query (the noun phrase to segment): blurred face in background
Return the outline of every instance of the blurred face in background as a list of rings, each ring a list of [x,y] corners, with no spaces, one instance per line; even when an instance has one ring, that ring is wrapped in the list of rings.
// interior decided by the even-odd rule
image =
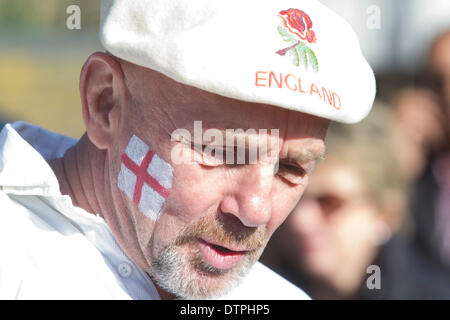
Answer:
[[[393,132],[393,140],[397,146],[397,150],[400,150],[397,155],[402,165],[401,168],[412,182],[421,174],[426,164],[427,157],[430,153],[439,149],[443,144],[445,140],[445,128],[444,124],[440,98],[434,91],[423,88],[408,88],[400,91],[395,97],[392,102],[394,110],[393,119],[394,120],[392,128]]]
[[[362,275],[376,253],[377,244],[383,241],[389,233],[388,227],[380,219],[380,215],[377,208],[367,195],[365,183],[355,171],[345,165],[326,161],[319,165],[311,179],[309,187],[304,196],[286,222],[285,245],[289,246],[289,251],[295,265],[307,273],[310,277],[328,282],[341,291],[348,293],[359,284]]]
[[[441,89],[446,103],[447,115],[450,115],[450,30],[438,38],[435,42],[432,48],[430,58],[430,66],[434,74],[436,74],[441,82]]]

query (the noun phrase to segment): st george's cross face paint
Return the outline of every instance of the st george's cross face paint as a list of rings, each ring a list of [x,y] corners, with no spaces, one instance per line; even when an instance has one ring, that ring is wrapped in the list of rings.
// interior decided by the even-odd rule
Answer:
[[[141,212],[146,216],[155,221],[159,219],[165,201],[169,195],[172,184],[173,168],[156,154],[148,145],[135,135],[133,135],[130,140],[125,151],[121,157],[121,169],[118,176],[118,186],[138,207]]]

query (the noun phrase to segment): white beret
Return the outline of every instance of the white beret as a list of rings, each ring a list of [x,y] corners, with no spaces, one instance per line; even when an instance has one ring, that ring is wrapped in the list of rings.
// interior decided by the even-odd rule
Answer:
[[[155,70],[181,83],[230,98],[263,104],[268,104],[307,113],[341,122],[352,123],[358,122],[368,114],[374,101],[376,88],[374,73],[363,56],[355,33],[346,21],[316,0],[108,0],[101,0],[100,40],[105,49],[114,55],[129,62]]]

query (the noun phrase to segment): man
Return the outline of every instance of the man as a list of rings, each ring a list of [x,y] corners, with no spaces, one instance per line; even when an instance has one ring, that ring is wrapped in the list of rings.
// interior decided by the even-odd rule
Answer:
[[[257,262],[271,235],[295,206],[307,185],[309,175],[324,153],[324,139],[330,119],[355,123],[367,115],[375,97],[374,75],[362,56],[354,33],[343,20],[315,1],[190,1],[145,0],[141,1],[102,1],[100,39],[108,53],[97,52],[89,57],[81,71],[80,92],[86,133],[78,142],[21,122],[7,126],[1,133],[0,200],[0,298],[67,298],[200,299],[222,297],[233,299],[307,298],[304,293]],[[255,148],[258,156],[251,158]]]

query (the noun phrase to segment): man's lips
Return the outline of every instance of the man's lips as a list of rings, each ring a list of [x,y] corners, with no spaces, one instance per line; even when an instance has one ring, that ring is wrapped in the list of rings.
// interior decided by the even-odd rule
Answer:
[[[221,269],[229,269],[237,265],[244,255],[250,251],[248,250],[231,250],[230,248],[220,245],[201,239],[200,238],[198,242],[200,251],[207,263],[216,268]]]

